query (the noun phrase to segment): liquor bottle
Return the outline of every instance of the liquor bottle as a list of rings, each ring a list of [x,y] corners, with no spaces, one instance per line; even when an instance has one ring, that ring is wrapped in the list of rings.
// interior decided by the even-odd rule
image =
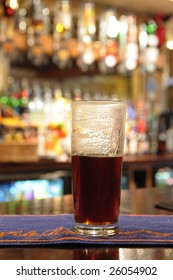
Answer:
[[[155,16],[155,20],[157,25],[157,29],[158,43],[158,47],[160,48],[165,44],[166,38],[166,34],[167,30],[164,20],[164,15],[161,15],[159,14]]]
[[[43,91],[43,103],[44,119],[44,126],[46,127],[51,123],[52,119],[52,112],[54,104],[53,96],[53,92],[52,91],[49,83],[48,82],[44,82],[43,85],[42,89]]]
[[[160,116],[159,123],[158,139],[158,154],[164,154],[166,151],[166,145],[167,131],[165,118],[161,117]]]
[[[117,66],[117,71],[122,74],[126,74],[127,72],[127,70],[125,64],[126,56],[127,38],[128,25],[127,16],[123,15],[120,18],[120,28],[118,36],[119,52],[119,62]]]
[[[0,102],[0,107],[2,112],[0,113],[5,114],[3,112],[5,108],[3,107],[8,107],[9,105],[9,95],[7,89],[3,89],[2,91],[1,89]]]
[[[9,3],[12,1],[9,1],[3,0],[2,3],[4,17],[10,17],[14,15],[15,11],[16,8],[17,10],[18,6],[18,1],[13,1],[13,6],[12,4],[11,6],[12,3]]]
[[[125,126],[126,134],[126,141],[125,145],[126,150],[126,154],[135,155],[138,153],[138,147],[137,130],[137,120],[136,109],[133,103],[131,102],[127,102],[127,107],[126,128]]]
[[[155,155],[156,153],[157,155],[158,147],[158,138],[157,140],[158,132],[158,116],[155,111],[154,108],[154,104],[151,100],[150,102],[150,106],[148,119],[147,126],[147,134],[149,139],[150,147],[150,153]]]
[[[49,15],[48,13],[44,14],[44,8],[43,1],[41,0],[33,0],[32,4],[31,15],[31,19],[32,17],[31,23],[28,27],[27,29],[27,33],[28,57],[32,64],[39,66],[44,65],[48,63],[48,58],[44,51],[44,50],[42,42],[42,38],[45,33],[46,28],[45,27],[45,17],[48,17]]]
[[[82,92],[81,88],[75,88],[73,91],[73,99],[76,100],[81,100],[82,98]]]
[[[113,71],[114,71],[116,64],[117,66],[118,58],[118,44],[119,22],[116,16],[116,10],[112,8],[108,9],[101,15],[99,25],[99,40],[101,44],[98,64],[100,72],[105,73],[109,73]]]
[[[29,104],[30,90],[29,83],[27,79],[26,78],[22,78],[20,86],[20,113],[23,117],[28,119],[28,108]]]
[[[159,42],[157,34],[157,24],[153,19],[149,19],[147,22],[146,26],[147,38],[147,46],[145,52],[145,67],[148,72],[154,72],[156,68],[159,52],[158,46]]]
[[[9,59],[6,55],[4,49],[0,47],[0,96],[2,91],[7,91],[7,81],[9,76],[10,68],[10,63]]]
[[[3,16],[1,13],[2,18],[0,18],[0,44],[2,44],[2,46],[6,54],[12,56],[14,48],[13,38],[14,32],[14,22],[15,8],[16,10],[18,6],[18,2],[16,1],[15,0],[12,4],[11,1],[3,1],[2,6]],[[12,5],[13,4],[15,5]]]
[[[170,122],[170,126],[167,131],[166,144],[166,151],[170,153],[173,153],[173,116],[171,116]]]
[[[156,110],[156,103],[158,86],[157,81],[155,78],[150,75],[147,79],[146,83],[147,101],[148,112],[147,117],[147,134],[149,139],[150,145],[150,153],[153,154],[157,154],[158,146],[158,114]]]
[[[138,53],[137,34],[136,16],[132,14],[131,14],[127,16],[127,22],[128,26],[127,35],[127,42],[125,60],[125,65],[127,70],[130,71],[131,71],[135,69],[137,65]]]
[[[147,119],[146,104],[143,98],[141,98],[137,101],[136,106],[136,124],[137,130],[138,148],[138,154],[142,155],[143,154],[148,154],[150,149],[149,146],[149,141],[147,133]]]
[[[87,1],[82,1],[82,3],[81,7],[79,11],[78,22],[77,27],[78,47],[78,53],[77,64],[81,69],[82,71],[86,71],[94,68],[95,57],[93,45],[95,40],[96,30],[96,23],[95,6],[94,1],[90,0],[85,0]]]
[[[43,111],[44,105],[42,95],[42,91],[39,83],[37,80],[33,82],[32,94],[30,98],[29,105],[28,103],[29,113],[29,117],[31,125],[38,126],[38,127],[43,125],[44,121],[44,109]]]
[[[10,100],[9,99],[9,104],[13,110],[15,110],[17,114],[20,114],[20,87],[19,80],[15,79],[12,77],[11,77],[7,80],[9,81],[8,85],[9,83],[8,89]]]
[[[146,23],[142,23],[141,25],[140,23],[139,30],[139,62],[141,69],[145,71],[145,65],[146,61],[145,60],[145,56],[147,45],[147,41],[148,37],[147,34]]]
[[[23,7],[21,8],[20,8],[16,11],[15,16],[15,26],[16,30],[17,30],[21,33],[25,34],[27,32],[28,22],[29,22],[28,18],[27,9]]]
[[[60,69],[64,69],[71,66],[72,62],[72,59],[70,55],[69,42],[72,37],[72,16],[71,5],[71,1],[67,0],[57,0],[55,4],[53,23],[53,61]]]

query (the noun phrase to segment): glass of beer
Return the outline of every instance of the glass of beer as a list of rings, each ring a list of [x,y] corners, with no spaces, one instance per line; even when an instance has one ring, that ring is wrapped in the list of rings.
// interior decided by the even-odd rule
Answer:
[[[120,203],[122,169],[122,165],[124,141],[125,113],[125,103],[121,101],[108,100],[110,101],[72,101],[72,132],[71,139],[72,161],[72,176],[74,207],[74,228],[76,232],[82,235],[99,236],[107,236],[116,234],[118,231],[118,222]]]

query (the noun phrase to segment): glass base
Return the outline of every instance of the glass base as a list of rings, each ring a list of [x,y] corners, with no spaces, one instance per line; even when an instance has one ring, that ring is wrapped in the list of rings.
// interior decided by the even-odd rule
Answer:
[[[75,222],[74,228],[75,232],[81,235],[92,236],[98,236],[102,237],[111,236],[117,234],[119,231],[118,222],[110,225],[90,225],[82,224]]]

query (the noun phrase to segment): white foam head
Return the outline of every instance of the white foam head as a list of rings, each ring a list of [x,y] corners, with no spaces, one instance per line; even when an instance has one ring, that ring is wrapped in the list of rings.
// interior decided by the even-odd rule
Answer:
[[[125,113],[125,104],[121,101],[72,101],[72,155],[99,156],[109,157],[118,156],[122,156],[123,152],[124,142],[124,135]]]

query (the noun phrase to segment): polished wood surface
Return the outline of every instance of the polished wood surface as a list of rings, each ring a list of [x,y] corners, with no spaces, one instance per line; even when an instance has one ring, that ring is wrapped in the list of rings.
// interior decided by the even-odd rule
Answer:
[[[154,175],[156,171],[160,168],[163,168],[168,167],[173,168],[173,154],[169,153],[168,154],[150,155],[133,155],[125,156],[123,162],[123,167],[126,172],[126,174],[128,178],[128,188],[130,189],[134,189],[138,186],[137,185],[135,181],[135,173],[141,171],[143,171],[145,175],[145,179],[143,178],[142,186],[147,188],[151,188],[155,184]]]
[[[57,160],[42,158],[44,159],[39,159],[38,161],[28,162],[0,162],[0,173],[4,173],[9,175],[10,173],[23,172],[45,172],[61,170],[71,170],[71,163],[70,159],[66,162],[61,162],[55,161]],[[159,167],[166,166],[168,165],[173,166],[173,154],[168,153],[170,154],[156,155],[125,155],[123,158],[123,165],[126,169],[132,165],[139,165],[148,164],[154,167]]]
[[[38,247],[6,247],[0,248],[0,259],[8,260],[17,259],[17,260],[22,259],[30,260],[35,259],[54,259],[61,260],[84,259],[94,259],[135,260],[150,260],[154,259],[161,260],[173,260],[173,248],[165,247],[149,247],[121,248],[113,246],[106,247],[104,246],[95,247],[91,246],[64,246],[66,247],[50,246],[43,247]],[[155,203],[161,200],[171,200],[172,192],[171,187],[162,189],[156,188],[147,189],[143,188],[134,190],[123,190],[121,200],[121,214],[138,214],[173,215],[173,211],[164,210],[155,207]],[[30,201],[21,201],[9,203],[0,203],[0,214],[52,214],[73,213],[73,208],[72,195],[63,195],[65,196],[40,200]]]
[[[44,158],[37,161],[29,162],[0,162],[0,182],[12,180],[16,180],[37,179],[41,177],[49,175],[51,173],[57,173],[57,177],[62,175],[62,171],[64,172],[64,176],[69,176],[71,173],[71,162],[70,158],[65,162],[59,162],[52,159],[46,159]],[[154,185],[153,178],[153,174],[160,168],[168,167],[173,168],[173,154],[169,154],[157,155],[125,155],[123,158],[123,171],[126,175],[128,179],[128,189],[136,189],[135,174],[136,171],[144,171],[145,175],[145,179],[143,181],[143,185],[139,186],[150,188]]]

